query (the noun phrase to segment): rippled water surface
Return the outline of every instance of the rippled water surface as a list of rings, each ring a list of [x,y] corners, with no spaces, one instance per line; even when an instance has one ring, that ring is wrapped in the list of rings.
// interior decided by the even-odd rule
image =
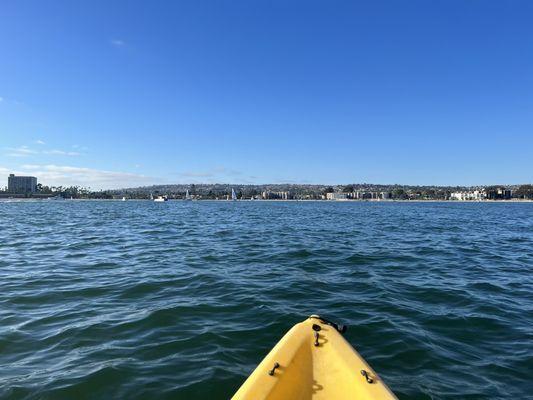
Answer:
[[[0,398],[42,399],[125,398],[228,399],[268,351],[292,325],[315,312],[351,326],[345,335],[401,399],[468,399],[527,398],[533,391],[533,204],[261,202],[151,202],[43,201],[39,202],[0,202]]]

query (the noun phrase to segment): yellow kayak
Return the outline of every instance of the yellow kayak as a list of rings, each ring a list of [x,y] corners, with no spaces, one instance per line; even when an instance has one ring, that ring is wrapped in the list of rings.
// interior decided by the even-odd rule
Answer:
[[[232,400],[257,400],[266,399],[270,400],[309,399],[378,399],[382,400],[397,399],[377,374],[341,335],[346,329],[318,316],[311,316],[306,320],[295,325],[276,345],[248,378],[233,397]]]

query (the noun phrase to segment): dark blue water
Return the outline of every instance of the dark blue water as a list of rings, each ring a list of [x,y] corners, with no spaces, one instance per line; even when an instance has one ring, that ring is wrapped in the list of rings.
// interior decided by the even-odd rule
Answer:
[[[11,399],[81,399],[123,398],[228,399],[268,351],[293,324],[316,312],[350,325],[346,338],[361,353],[401,399],[459,399],[531,398],[533,387],[533,204],[261,202],[122,202],[0,202],[0,397]]]

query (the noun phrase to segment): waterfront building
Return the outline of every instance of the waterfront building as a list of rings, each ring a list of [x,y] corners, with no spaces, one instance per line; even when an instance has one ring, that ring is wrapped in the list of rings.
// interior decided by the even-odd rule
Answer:
[[[293,197],[289,191],[280,191],[276,192],[272,191],[263,191],[261,195],[262,199],[274,199],[287,200],[292,198]]]
[[[463,193],[465,192],[454,192],[450,193],[450,200],[463,200]]]
[[[380,199],[389,199],[390,197],[390,193],[388,192],[375,192],[359,191],[355,191],[353,192],[345,193],[347,199],[360,200],[367,199],[365,200]]]
[[[326,193],[326,199],[329,200],[344,200],[348,198],[347,193],[338,192],[335,192],[331,193]]]
[[[357,191],[350,193],[349,198],[358,200],[367,199],[372,199],[373,197],[372,193],[370,192],[360,191]]]
[[[497,187],[499,188],[492,188],[488,190],[487,191],[487,198],[491,200],[508,200],[512,198],[512,190],[501,187]]]
[[[471,191],[463,191],[453,192],[449,195],[451,200],[470,201],[480,201],[486,199],[487,196],[484,190],[475,190]]]
[[[13,193],[21,194],[30,193],[35,193],[37,184],[37,178],[30,176],[15,176],[14,174],[10,174],[8,178],[8,192]]]

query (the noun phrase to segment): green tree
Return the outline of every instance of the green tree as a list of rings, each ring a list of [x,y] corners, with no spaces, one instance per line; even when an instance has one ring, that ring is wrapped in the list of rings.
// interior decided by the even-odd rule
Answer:
[[[404,189],[398,188],[396,189],[394,189],[392,193],[392,197],[395,199],[405,199],[408,197]]]
[[[525,184],[527,185],[522,185],[517,189],[515,193],[516,197],[527,199],[533,199],[533,185],[529,184]]]
[[[343,191],[345,193],[350,193],[355,191],[354,185],[352,184],[344,186]]]

